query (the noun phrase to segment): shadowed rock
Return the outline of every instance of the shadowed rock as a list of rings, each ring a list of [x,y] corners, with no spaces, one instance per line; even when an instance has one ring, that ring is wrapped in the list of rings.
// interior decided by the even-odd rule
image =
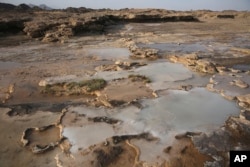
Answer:
[[[222,15],[217,15],[217,18],[224,19],[234,19],[236,17],[234,15],[226,14]]]

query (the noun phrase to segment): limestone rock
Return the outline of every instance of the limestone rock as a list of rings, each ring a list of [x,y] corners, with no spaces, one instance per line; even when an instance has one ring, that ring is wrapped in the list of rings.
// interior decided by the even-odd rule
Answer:
[[[237,75],[234,73],[228,72],[224,71],[226,72],[216,74],[211,77],[208,85],[207,86],[208,89],[212,91],[220,93],[221,95],[227,99],[232,100],[238,99],[250,93],[250,89],[248,85],[250,84],[250,80],[248,75],[245,73],[237,73]],[[244,108],[249,107],[243,101],[241,102],[240,100],[239,105],[240,106]]]
[[[130,57],[135,58],[158,58],[158,50],[155,49],[143,48],[132,47],[132,49],[130,48],[129,47],[130,51],[134,54]]]
[[[240,119],[249,120],[250,122],[250,111],[246,110],[241,110],[240,114],[239,118],[240,116]]]
[[[196,61],[196,66],[195,68],[196,70],[201,72],[213,74],[218,72],[214,64],[206,60],[200,60]]]
[[[216,68],[219,73],[222,73],[228,71],[228,69],[226,67],[222,66],[217,66]]]
[[[213,74],[218,72],[216,68],[215,64],[207,60],[203,59],[202,59],[196,54],[187,54],[189,55],[181,56],[171,56],[169,57],[170,61],[177,63],[181,63],[189,67],[195,71],[200,72],[206,73]]]
[[[246,95],[237,96],[237,98],[240,102],[247,103],[249,106],[250,104],[250,94],[246,94]]]
[[[46,145],[45,147],[38,146],[40,145],[36,145],[30,149],[33,151],[31,152],[35,154],[40,154],[50,150],[54,148],[56,146],[52,143],[48,144],[50,145]]]
[[[200,59],[198,55],[194,53],[192,54],[188,54],[184,56],[186,59],[193,60],[199,60]]]
[[[180,88],[182,90],[188,91],[192,89],[194,87],[191,85],[181,85]]]
[[[244,88],[248,88],[249,86],[247,83],[239,79],[235,80],[233,80],[233,81],[229,83],[232,85],[234,85],[244,89]]]
[[[233,73],[240,73],[242,71],[237,69],[231,68],[229,68],[229,70]]]
[[[95,68],[95,70],[100,71],[115,71],[128,70],[142,66],[143,66],[147,65],[145,63],[133,62],[128,62],[116,61],[115,64],[106,65],[102,65]]]
[[[173,62],[178,63],[176,62],[181,63],[187,66],[195,66],[196,62],[197,59],[198,61],[199,57],[195,54],[187,54],[189,55],[181,56],[176,56],[174,55],[169,57],[169,59]]]

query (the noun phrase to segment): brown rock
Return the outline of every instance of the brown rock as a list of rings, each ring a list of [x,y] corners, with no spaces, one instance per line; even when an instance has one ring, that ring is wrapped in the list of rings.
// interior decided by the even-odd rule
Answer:
[[[250,120],[250,111],[246,110],[242,110],[239,117],[240,117],[240,119],[246,120]]]
[[[250,104],[250,94],[246,94],[246,95],[237,96],[237,98],[240,102],[247,103],[249,106]]]
[[[194,53],[192,54],[190,54],[183,56],[187,59],[192,60],[196,60],[200,59],[198,55]]]
[[[176,63],[177,62],[181,63],[188,66],[191,66],[195,65],[197,60],[199,60],[199,59],[198,55],[193,53],[194,54],[189,54],[182,56],[176,56],[174,55],[169,57],[170,60]]]
[[[190,68],[198,72],[208,73],[213,74],[218,72],[216,68],[215,64],[207,60],[202,59],[201,60],[197,54],[187,54],[189,55],[181,56],[170,56],[169,59],[173,62],[178,63],[176,62],[181,63],[187,66],[190,66]]]
[[[229,83],[232,85],[234,85],[244,89],[244,88],[248,88],[250,86],[248,84],[243,81],[239,79],[235,80],[233,80],[233,81]]]
[[[227,68],[222,66],[220,66],[216,67],[216,68],[219,73],[222,73],[228,71],[228,69]]]
[[[196,65],[195,69],[199,72],[201,72],[213,74],[218,72],[214,64],[206,60],[198,60],[197,62],[196,60]]]

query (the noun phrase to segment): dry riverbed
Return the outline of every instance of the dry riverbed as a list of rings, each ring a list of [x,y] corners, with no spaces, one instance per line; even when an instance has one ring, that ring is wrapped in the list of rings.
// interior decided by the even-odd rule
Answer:
[[[43,29],[45,35],[37,37],[31,35],[37,33],[41,25],[38,20],[28,21],[24,30],[31,38],[20,32],[16,33],[0,34],[0,153],[0,166],[7,167],[25,166],[68,167],[86,166],[93,167],[114,167],[118,166],[129,167],[140,167],[144,166],[159,167],[229,166],[229,150],[250,150],[250,12],[240,12],[228,11],[224,16],[234,15],[234,18],[216,17],[221,13],[206,11],[195,11],[191,14],[196,19],[186,20],[189,13],[151,10],[149,16],[151,20],[143,20],[145,16],[140,15],[141,11],[132,10],[130,16],[128,11],[123,11],[125,22],[121,22],[121,13],[117,11],[109,11],[111,20],[106,20],[101,11],[97,11],[89,14],[94,16],[88,23],[87,31],[93,26],[94,33],[78,33],[65,37],[70,27],[74,30],[80,22],[76,12],[71,22],[63,27],[60,21],[52,25],[53,19],[46,17],[48,13],[59,18],[69,18],[67,14],[62,11],[47,13],[36,12],[34,16],[41,19],[49,19],[49,27],[57,26],[49,30]],[[98,27],[103,18],[106,24],[100,33]],[[160,19],[156,20],[157,12],[163,15]],[[25,16],[30,17],[26,12]]]

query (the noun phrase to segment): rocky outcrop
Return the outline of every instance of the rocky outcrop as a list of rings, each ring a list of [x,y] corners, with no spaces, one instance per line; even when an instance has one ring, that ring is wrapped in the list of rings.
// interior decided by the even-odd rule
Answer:
[[[103,33],[106,26],[113,24],[116,22],[122,23],[135,22],[162,22],[191,21],[195,22],[199,20],[191,15],[186,13],[180,14],[170,13],[166,10],[138,10],[134,9],[120,10],[96,10],[84,8],[68,8],[64,10],[55,10],[51,11],[45,10],[37,10],[29,7],[28,5],[22,4],[17,7],[13,5],[7,4],[2,4],[3,8],[14,10],[17,12],[21,13],[28,10],[30,13],[26,12],[29,16],[30,20],[22,21],[23,19],[17,14],[15,16],[16,22],[11,21],[8,16],[5,22],[6,25],[12,25],[20,30],[22,30],[29,36],[33,38],[39,38],[45,42],[52,42],[63,41],[66,39],[79,33],[85,33],[94,32]],[[135,55],[145,55],[147,56],[153,54],[152,51],[147,51],[144,53],[137,51]],[[21,20],[22,27],[18,25]],[[1,30],[1,21],[0,23],[0,32]],[[9,30],[9,28],[5,28],[5,30]]]
[[[64,138],[60,135],[61,133],[60,131],[61,129],[55,125],[51,125],[47,126],[38,128],[29,128],[24,131],[22,137],[21,136],[21,141],[24,147],[26,147],[30,149],[32,153],[36,154],[40,154],[51,150],[58,146],[61,142],[63,139]],[[46,137],[44,138],[44,134],[47,134],[45,133],[50,134],[50,136],[50,138],[47,139]],[[44,139],[45,140],[39,140],[38,138]],[[53,137],[51,137],[51,136],[55,136]]]
[[[194,143],[201,153],[204,153],[212,156],[214,160],[213,162],[207,162],[205,166],[228,166],[229,164],[229,151],[232,150],[243,150],[247,148],[249,149],[250,147],[249,143],[250,137],[250,121],[248,120],[242,119],[240,118],[230,117],[226,122],[224,126],[216,131],[212,133],[208,134],[203,134],[199,136],[193,138]]]
[[[158,52],[158,50],[156,49],[146,48],[142,48],[138,47],[134,41],[130,38],[124,38],[120,40],[124,43],[124,44],[127,48],[128,47],[132,54],[133,55],[130,55],[131,58],[138,59],[146,58],[151,59],[157,59],[159,57]]]
[[[232,69],[224,68],[220,68],[220,73],[215,74],[211,77],[209,82],[211,82],[207,85],[207,89],[219,93],[225,98],[231,100],[236,100],[236,98],[239,102],[239,106],[240,106],[247,109],[248,105],[244,99],[246,99],[245,95],[246,96],[250,93],[250,89],[248,85],[250,84],[250,81],[247,73],[239,72]]]
[[[237,86],[241,88],[248,88],[249,86],[247,83],[239,79],[238,79],[231,81],[230,84],[233,85]]]
[[[191,69],[192,70],[198,72],[213,74],[218,72],[216,68],[215,64],[205,59],[200,58],[198,55],[194,54],[187,54],[189,55],[181,56],[171,56],[169,57],[170,61],[177,63],[181,63],[185,65]]]
[[[61,24],[53,21],[49,22],[42,21],[40,22],[31,22],[33,21],[25,23],[25,28],[23,30],[27,35],[33,38],[35,38],[42,37],[46,35],[46,31],[47,31],[60,25]]]
[[[237,100],[239,101],[239,106],[244,107],[242,108],[250,109],[250,94],[245,94],[247,95],[243,95],[237,96]]]
[[[215,64],[214,64],[211,62],[207,60],[199,60],[197,61],[196,61],[195,65],[195,69],[196,71],[206,73],[213,74],[218,72],[216,68]]]
[[[145,63],[137,62],[128,62],[116,61],[115,64],[107,65],[102,65],[95,68],[95,70],[100,71],[114,71],[127,70],[131,70],[131,69],[147,65]]]
[[[151,9],[129,9],[117,10],[101,9],[97,10],[85,8],[84,7],[78,8],[68,8],[64,10],[52,10],[50,11],[41,9],[39,10],[29,7],[28,5],[22,4],[17,7],[10,4],[6,4],[0,3],[0,9],[14,10],[16,12],[22,13],[26,12],[29,16],[30,20],[22,22],[24,26],[20,27],[25,33],[33,38],[41,38],[42,41],[49,42],[63,41],[66,39],[79,33],[85,33],[94,32],[103,33],[106,26],[116,23],[127,23],[134,22],[138,23],[159,22],[197,22],[199,21],[197,12],[189,13],[191,12],[179,12],[163,10]],[[218,18],[231,18],[235,15],[218,14],[217,15]],[[136,55],[145,55],[147,56],[153,54],[152,51],[148,51],[142,54],[140,51],[136,51]],[[18,21],[23,19],[16,13],[14,18]],[[9,20],[9,16],[5,19]]]
[[[1,88],[0,86],[0,105],[2,103],[6,103],[7,100],[11,98],[14,91],[15,84],[14,86],[14,84],[10,84],[8,88]]]
[[[66,39],[74,35],[74,33],[73,29],[69,26],[65,24],[61,24],[63,25],[58,26],[56,30],[55,31],[51,30],[52,31],[47,31],[45,35],[42,40],[44,42],[55,42],[59,41],[63,42]]]
[[[158,50],[154,49],[146,48],[138,48],[134,49],[130,49],[130,50],[133,54],[132,53],[131,58],[136,58],[134,59],[140,58],[138,59],[142,58],[157,59],[158,57]]]

